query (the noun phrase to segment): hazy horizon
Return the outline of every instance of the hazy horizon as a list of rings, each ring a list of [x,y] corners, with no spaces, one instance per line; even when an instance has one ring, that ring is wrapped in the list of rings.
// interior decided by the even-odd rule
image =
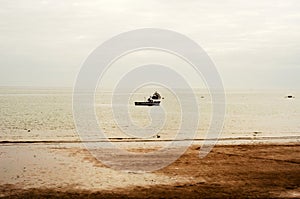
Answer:
[[[234,0],[224,1],[219,0],[211,2],[194,0],[173,2],[131,0],[127,1],[66,1],[30,0],[26,1],[2,0],[0,10],[0,19],[1,29],[0,40],[1,44],[0,51],[0,86],[35,87],[73,87],[78,73],[83,62],[96,47],[108,39],[123,32],[146,27],[169,29],[184,34],[202,46],[214,62],[224,84],[225,89],[278,89],[295,90],[300,89],[300,33],[300,2],[295,0],[256,0],[251,2]]]

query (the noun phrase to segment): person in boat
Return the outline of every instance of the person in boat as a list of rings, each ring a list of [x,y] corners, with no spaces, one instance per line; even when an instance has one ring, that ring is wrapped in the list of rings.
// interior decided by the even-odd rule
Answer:
[[[154,99],[160,99],[162,97],[160,95],[156,90],[152,97]]]

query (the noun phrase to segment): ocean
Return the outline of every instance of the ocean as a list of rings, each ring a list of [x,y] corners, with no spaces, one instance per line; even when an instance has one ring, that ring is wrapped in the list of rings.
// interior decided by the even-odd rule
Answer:
[[[97,90],[95,94],[95,113],[100,128],[107,138],[113,140],[134,140],[169,141],[175,139],[182,124],[182,113],[186,111],[180,103],[181,101],[189,102],[189,97],[185,98],[184,90],[180,91],[183,99],[179,99],[177,95],[166,89],[160,88],[143,88],[131,93],[129,99],[123,100],[128,93],[114,93],[109,90]],[[214,132],[215,138],[224,143],[228,142],[238,144],[245,142],[300,142],[300,91],[274,90],[226,90],[225,114],[223,124],[221,132]],[[72,109],[72,89],[57,89],[25,88],[1,87],[0,92],[0,103],[1,107],[0,114],[0,142],[78,142],[80,139],[75,126]],[[204,89],[195,89],[199,120],[194,139],[200,141],[206,138],[211,123],[212,113],[212,102],[209,92]],[[143,101],[157,90],[163,97],[160,107],[140,107],[134,106],[134,101]],[[140,129],[147,128],[149,132],[140,136],[132,133],[136,128]],[[91,136],[97,141],[97,132],[91,132]],[[121,111],[123,107],[129,108],[127,112]],[[286,95],[293,95],[293,98],[287,98]],[[152,119],[150,113],[155,114]],[[127,124],[128,119],[132,122]]]

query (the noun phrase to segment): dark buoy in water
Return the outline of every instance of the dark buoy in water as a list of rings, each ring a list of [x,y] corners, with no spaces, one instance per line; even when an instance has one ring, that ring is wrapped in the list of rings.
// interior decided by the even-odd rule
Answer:
[[[284,98],[290,98],[288,99],[294,98],[296,97],[292,95],[288,95]]]

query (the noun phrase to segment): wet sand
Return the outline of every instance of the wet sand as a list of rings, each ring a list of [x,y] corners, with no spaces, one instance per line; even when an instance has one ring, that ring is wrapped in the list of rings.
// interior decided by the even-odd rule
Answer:
[[[112,198],[120,197],[129,198],[172,198],[225,197],[283,197],[300,198],[300,144],[291,144],[229,145],[219,145],[214,147],[211,153],[201,160],[199,156],[199,146],[195,145],[191,147],[176,161],[167,167],[151,173],[140,173],[117,171],[109,168],[96,160],[83,148],[77,144],[34,144],[1,144],[0,149],[1,163],[0,196],[12,198],[55,198],[59,197],[70,198],[95,198],[99,197]],[[137,149],[141,152],[145,152],[144,149]]]

